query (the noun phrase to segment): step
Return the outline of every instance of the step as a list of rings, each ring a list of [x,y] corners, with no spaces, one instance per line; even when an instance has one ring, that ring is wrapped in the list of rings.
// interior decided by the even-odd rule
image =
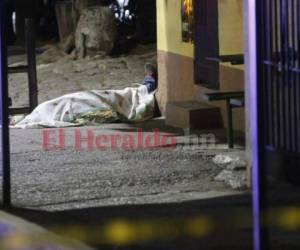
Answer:
[[[181,128],[204,129],[215,129],[222,128],[223,124],[221,112],[220,108],[212,106],[208,104],[200,102],[194,101],[184,101],[182,102],[171,102],[167,104],[166,111],[166,124],[170,126]]]

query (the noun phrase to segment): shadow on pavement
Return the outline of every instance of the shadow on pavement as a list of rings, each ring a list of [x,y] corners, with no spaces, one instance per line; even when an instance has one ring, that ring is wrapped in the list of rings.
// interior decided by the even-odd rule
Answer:
[[[42,226],[63,236],[65,235],[82,240],[86,243],[98,249],[215,249],[252,249],[252,235],[251,198],[249,194],[210,199],[179,203],[130,206],[99,207],[76,210],[62,211],[45,211],[31,210],[20,208],[14,208],[9,212]],[[110,244],[108,241],[101,242],[101,238],[108,237],[107,232],[113,228]],[[136,227],[136,237],[130,236],[126,230],[132,231]],[[68,230],[78,228],[77,234],[67,234]],[[148,228],[152,229],[152,233],[148,234],[148,239],[143,233]],[[125,241],[128,245],[122,242],[127,235],[131,240]],[[90,237],[81,238],[83,234],[88,235],[94,235]]]

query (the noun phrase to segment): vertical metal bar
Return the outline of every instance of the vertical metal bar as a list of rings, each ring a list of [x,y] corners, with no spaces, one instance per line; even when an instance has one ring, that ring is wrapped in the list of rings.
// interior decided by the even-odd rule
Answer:
[[[285,33],[286,35],[285,27],[286,29],[285,22],[285,11],[284,13],[285,5],[285,1],[287,0],[280,0],[280,4],[279,8],[280,12],[280,42],[281,40],[280,49],[280,55],[281,61],[280,59],[281,69],[281,73],[280,82],[278,86],[279,87],[280,97],[279,104],[280,102],[280,108],[281,126],[280,137],[281,139],[280,148],[283,149],[286,147],[286,138],[285,134],[286,128],[286,122],[285,124],[286,118],[285,107],[284,103],[285,99],[285,83],[286,79],[285,75],[285,65],[286,67],[285,58]]]
[[[290,92],[291,98],[290,102],[291,110],[291,148],[292,152],[296,152],[296,139],[297,135],[296,126],[296,104],[297,106],[296,99],[296,90],[295,92],[296,84],[296,79],[295,74],[293,70],[296,66],[296,60],[295,53],[296,49],[295,42],[295,28],[296,30],[295,13],[296,9],[295,8],[295,0],[291,0],[291,6],[290,10],[291,14],[291,25],[290,23],[291,31],[291,59],[290,68],[289,68],[291,79],[290,77],[291,83]]]
[[[274,108],[275,112],[274,116],[275,136],[274,144],[275,148],[278,148],[280,144],[280,118],[281,120],[279,103],[280,97],[279,85],[280,83],[280,75],[278,66],[274,68],[273,72],[274,76],[274,86],[275,84],[274,93]],[[279,65],[280,60],[279,49],[279,36],[278,32],[279,26],[279,22],[278,18],[279,18],[278,0],[274,0],[274,33],[274,44],[275,48],[274,51],[273,60],[272,61],[276,64],[274,65]]]
[[[28,76],[29,98],[29,103],[30,111],[34,111],[32,110],[35,109],[38,104],[38,92],[37,81],[36,60],[35,31],[35,27],[34,20],[32,19],[27,19],[25,20],[25,24],[26,32],[25,30],[26,47],[28,66]]]
[[[276,81],[276,67],[271,67],[270,71],[271,71],[271,98],[271,115],[272,133],[272,139],[271,144],[273,148],[275,148],[276,142],[276,105],[275,107],[276,99],[276,88],[277,90]],[[274,21],[276,17],[274,14],[275,12],[275,5],[274,0],[271,0],[270,9],[270,36],[271,40],[270,45],[271,54],[270,61],[274,62],[274,53],[275,49],[274,36],[275,32],[274,31]]]
[[[286,144],[284,150],[290,151],[291,149],[291,126],[290,128],[291,120],[290,99],[290,76],[289,72],[290,62],[290,57],[289,36],[289,32],[290,28],[289,21],[289,0],[285,0],[284,3],[283,16],[284,20],[285,32],[283,32],[284,38],[284,51],[285,57],[284,70],[285,74],[284,89],[284,104],[285,110],[284,108],[285,118],[285,132]]]
[[[246,69],[245,73],[246,77],[246,106],[248,106],[248,112],[247,114],[249,122],[249,127],[250,133],[249,138],[252,143],[251,151],[252,179],[252,203],[253,225],[253,240],[254,250],[261,250],[262,246],[261,241],[262,237],[261,222],[260,186],[259,175],[259,164],[260,160],[259,153],[259,134],[258,103],[259,105],[258,96],[258,69],[257,64],[259,60],[258,52],[260,49],[258,41],[260,36],[259,32],[260,20],[260,0],[244,0],[245,12],[245,39],[246,43],[245,56],[245,65]]]
[[[269,143],[270,136],[269,123],[269,91],[269,76],[270,78],[269,66],[264,64],[262,77],[263,77],[262,85],[263,87],[263,91],[265,94],[263,100],[263,104],[262,111],[265,115],[263,116],[264,120],[263,121],[263,126],[266,133],[264,133],[265,141],[268,145]],[[269,38],[268,23],[269,19],[268,17],[269,13],[268,10],[269,0],[264,0],[262,10],[265,14],[263,18],[262,19],[262,35],[261,40],[263,44],[262,54],[263,60],[269,60],[270,56],[269,49]]]
[[[266,77],[265,81],[264,81],[267,86],[266,87],[266,99],[267,97],[266,104],[267,104],[266,108],[268,111],[266,114],[268,122],[266,125],[269,128],[265,130],[269,135],[269,137],[267,143],[273,147],[274,145],[274,124],[273,120],[274,116],[273,93],[273,69],[274,67],[270,65],[265,65],[265,73]],[[272,0],[267,0],[266,3],[265,9],[266,17],[265,26],[266,42],[265,40],[266,48],[266,54],[267,58],[265,58],[269,61],[272,61],[273,53],[273,42],[272,38],[273,36],[272,17]]]
[[[9,129],[8,122],[9,124],[8,117],[8,95],[7,72],[7,63],[6,40],[6,32],[5,17],[6,13],[5,9],[4,1],[0,0],[0,59],[1,57],[0,66],[0,85],[0,105],[1,131],[1,143],[0,147],[1,153],[3,173],[3,208],[11,208],[11,190],[10,167],[10,158],[9,151],[10,153],[9,144]]]
[[[261,43],[261,47],[260,54],[261,52],[262,61],[267,59],[267,44],[265,41],[267,41],[266,34],[266,23],[264,18],[260,18],[260,21],[261,29],[259,30],[260,34],[260,38],[262,42],[263,40],[264,42]],[[267,79],[268,74],[265,74],[267,70],[268,65],[267,67],[265,64],[262,64],[263,68],[262,70],[264,73],[260,75],[263,77],[263,80],[260,87],[264,93],[267,93],[266,88],[267,90],[267,83],[266,85]],[[268,123],[268,116],[262,116],[262,122],[263,130],[267,131]],[[266,103],[267,97],[266,97],[262,99],[261,113],[266,113],[264,109],[267,107]],[[261,4],[261,11],[265,13],[267,2],[269,0],[264,0]],[[263,139],[264,141],[268,141],[269,136],[268,132],[263,134]]]
[[[234,140],[233,123],[232,108],[231,106],[230,99],[226,99],[227,113],[227,134],[228,146],[230,149],[234,147]]]
[[[290,16],[291,18],[290,11],[290,0],[286,0],[285,18],[286,20],[286,72],[285,97],[286,115],[287,113],[286,125],[286,129],[287,145],[286,149],[290,152],[292,151],[292,117],[291,96],[291,89],[292,85],[291,72],[291,65],[292,59],[291,57],[292,53],[291,51],[292,49],[290,45],[291,29]]]
[[[267,211],[266,194],[266,167],[264,163],[264,141],[263,134],[264,132],[261,126],[263,119],[263,113],[260,109],[263,104],[262,99],[263,101],[262,83],[263,79],[263,46],[262,42],[263,34],[262,23],[264,15],[263,8],[263,2],[266,0],[245,0],[246,22],[246,39],[247,43],[246,56],[246,76],[247,82],[246,86],[247,90],[246,92],[248,108],[248,119],[251,121],[250,128],[252,147],[252,176],[253,184],[252,189],[253,193],[252,197],[253,201],[253,224],[254,246],[255,250],[269,250],[268,232],[267,228],[262,225],[265,213]]]
[[[297,136],[297,152],[300,153],[300,85],[299,87],[300,82],[300,78],[299,73],[297,73],[296,82],[296,91],[295,91],[297,96],[296,101],[296,113],[297,115],[296,120]],[[297,3],[296,9],[297,29],[297,36],[296,34],[297,42],[297,64],[296,64],[298,69],[300,66],[300,23],[300,1],[298,0]]]

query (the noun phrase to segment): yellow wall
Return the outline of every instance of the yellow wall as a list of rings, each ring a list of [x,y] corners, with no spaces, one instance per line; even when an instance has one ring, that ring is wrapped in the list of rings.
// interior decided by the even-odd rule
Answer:
[[[157,35],[158,43],[157,41],[158,50],[169,52],[189,57],[193,57],[194,52],[194,48],[192,44],[182,42],[181,29],[181,0],[157,0],[157,26],[158,37]]]
[[[157,0],[157,4],[158,44],[158,50],[169,52],[193,58],[194,52],[194,46],[189,43],[182,42],[181,35],[181,0]],[[219,0],[219,30],[220,50],[220,54],[238,54],[243,53],[243,1],[239,0]]]
[[[243,44],[244,40],[243,31],[243,1],[239,0],[219,0],[219,41],[220,55],[229,54],[243,54]]]

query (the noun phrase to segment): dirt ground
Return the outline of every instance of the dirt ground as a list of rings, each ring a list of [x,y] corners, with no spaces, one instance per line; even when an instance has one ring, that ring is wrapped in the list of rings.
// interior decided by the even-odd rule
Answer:
[[[66,55],[54,46],[42,54],[37,56],[38,87],[39,93],[39,103],[70,93],[79,91],[95,89],[121,89],[128,87],[136,86],[141,83],[144,77],[144,64],[147,62],[156,63],[156,49],[155,45],[139,45],[128,55],[121,55],[117,57],[88,57],[84,59],[74,60],[73,55]],[[28,102],[27,74],[14,74],[9,76],[9,94],[13,101],[13,107],[19,107],[26,106]],[[20,55],[14,55],[9,58],[9,62],[16,65],[24,62],[24,56]]]

